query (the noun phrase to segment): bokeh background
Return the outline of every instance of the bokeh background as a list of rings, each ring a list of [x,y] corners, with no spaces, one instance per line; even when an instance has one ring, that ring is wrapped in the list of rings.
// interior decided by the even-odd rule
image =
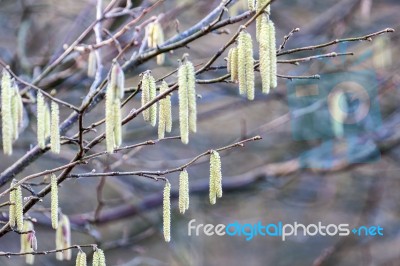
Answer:
[[[374,38],[373,42],[356,42],[283,57],[288,59],[330,52],[355,52],[354,56],[308,61],[299,65],[279,64],[278,73],[285,75],[311,75],[366,70],[375,75],[376,92],[383,124],[375,131],[355,136],[358,152],[379,151],[381,157],[351,165],[346,159],[346,141],[333,138],[334,155],[321,148],[326,140],[295,141],[293,137],[293,113],[287,95],[290,80],[280,79],[278,88],[268,96],[257,93],[255,102],[250,102],[238,96],[236,84],[198,85],[199,133],[192,135],[189,146],[184,146],[176,139],[122,153],[110,155],[76,168],[73,172],[105,171],[162,170],[182,165],[201,152],[227,145],[244,138],[259,135],[264,139],[221,154],[225,188],[224,196],[213,206],[209,205],[207,192],[209,168],[206,158],[188,169],[192,191],[189,211],[181,216],[174,200],[172,214],[172,242],[165,243],[162,236],[162,211],[160,203],[163,183],[136,176],[72,179],[64,182],[59,190],[62,212],[70,216],[73,223],[72,244],[98,243],[105,251],[108,265],[388,265],[400,265],[400,193],[399,165],[400,79],[398,72],[399,36],[397,32]],[[63,44],[70,44],[95,18],[95,1],[15,0],[0,0],[0,56],[19,75],[29,81],[47,64],[63,52]],[[400,3],[396,0],[306,0],[276,0],[272,8],[272,18],[277,28],[278,45],[283,41],[283,37],[294,28],[302,29],[288,41],[287,49],[317,44],[336,39],[363,35],[390,27],[399,30]],[[280,221],[287,223],[347,223],[351,226],[366,225],[379,225],[384,228],[384,237],[291,237],[284,242],[277,238],[259,236],[248,242],[242,237],[188,236],[187,225],[192,218],[198,223],[226,224],[236,221],[243,223],[274,223]],[[175,70],[183,53],[189,53],[194,63],[206,62],[230,37],[239,27],[239,23],[226,27],[227,31],[213,33],[167,55],[165,66],[159,66],[152,60],[127,73],[129,86],[137,86],[140,72],[150,69],[156,78]],[[93,81],[85,76],[87,56],[73,53],[64,66],[42,81],[41,86],[64,100],[78,105]],[[211,11],[220,1],[165,0],[150,16],[164,13],[163,26],[167,37],[175,36],[177,28],[181,31],[193,25]],[[0,173],[36,143],[35,105],[27,103],[24,130],[11,157],[0,155]],[[40,250],[53,250],[55,233],[49,226],[49,201],[48,196],[28,214],[37,219],[36,230]],[[18,178],[67,163],[77,150],[74,146],[63,146],[61,156],[46,154],[21,173]],[[156,138],[156,131],[139,117],[124,127],[124,144],[129,145]],[[98,224],[82,223],[82,217],[92,216],[98,205],[97,188],[104,185],[101,199],[105,204],[100,217],[117,213],[121,218],[108,220],[104,219]],[[19,235],[10,233],[0,239],[0,250],[19,252]],[[54,255],[36,256],[36,265],[74,265],[73,261],[57,262]],[[129,17],[106,20],[103,24],[111,33],[128,21]],[[103,103],[84,118],[86,126],[104,116]],[[112,45],[102,49],[105,64],[108,68],[117,51]],[[0,265],[25,265],[23,258],[15,257],[10,258],[0,257]],[[177,97],[173,95],[174,129],[170,136],[179,135],[177,119]],[[228,9],[231,16],[242,12],[246,1],[240,0]],[[122,110],[126,114],[141,104],[137,97]],[[202,78],[210,78],[225,74],[224,69],[206,73]],[[176,191],[178,174],[171,174],[168,178]],[[125,45],[132,37],[128,31],[119,41]],[[149,1],[132,1],[134,6],[149,5]],[[325,112],[322,106],[312,112],[316,114]],[[76,126],[66,134],[71,137],[76,131]],[[326,126],[323,116],[316,124]],[[93,150],[100,151],[105,149],[104,143]],[[83,43],[94,43],[93,35]],[[87,135],[88,141],[97,134],[93,132]],[[62,118],[68,117],[68,110],[63,110]],[[309,151],[306,164],[301,159]],[[214,64],[224,65],[223,57]],[[254,25],[247,30],[254,34]],[[255,86],[260,88],[260,77]],[[8,209],[3,208],[3,219]],[[174,74],[169,81],[177,79]]]

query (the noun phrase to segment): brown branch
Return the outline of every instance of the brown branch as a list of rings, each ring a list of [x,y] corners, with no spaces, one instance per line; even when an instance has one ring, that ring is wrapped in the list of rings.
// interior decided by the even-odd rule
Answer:
[[[86,244],[84,245],[75,245],[65,248],[61,249],[57,249],[45,251],[41,251],[25,252],[18,253],[12,252],[0,252],[0,256],[4,256],[9,257],[14,256],[33,255],[45,255],[53,253],[62,252],[66,250],[74,249],[78,249],[81,250],[81,248],[86,247],[91,247],[92,249],[96,249],[98,245],[94,244]]]

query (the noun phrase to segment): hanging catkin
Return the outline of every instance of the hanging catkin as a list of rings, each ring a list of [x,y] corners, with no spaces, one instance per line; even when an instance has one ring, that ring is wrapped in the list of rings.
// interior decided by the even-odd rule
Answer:
[[[229,50],[229,51],[227,63],[228,73],[230,73],[231,77],[231,79],[233,82],[237,82],[238,80],[238,48],[236,47],[234,47]]]
[[[15,189],[15,213],[17,229],[20,231],[24,230],[23,229],[24,224],[23,215],[23,205],[22,190],[20,185],[18,185]]]
[[[60,216],[59,224],[56,230],[56,249],[64,249],[71,246],[71,235],[70,222],[68,216],[64,215]],[[56,255],[56,259],[59,260],[70,260],[72,255],[72,253],[71,249],[69,249],[61,252],[57,252]]]
[[[46,117],[45,119],[46,113],[46,107],[43,95],[39,90],[37,93],[37,138],[38,144],[41,149],[45,149],[45,139],[46,127],[45,122],[46,124]]]
[[[4,154],[11,155],[12,153],[13,126],[13,122],[11,106],[12,87],[11,83],[12,83],[10,75],[4,68],[2,73],[1,88],[1,96],[2,130],[2,134],[3,150]]]
[[[187,55],[184,56],[184,61],[179,68],[178,73],[178,81],[179,89],[178,93],[179,99],[179,109],[180,131],[182,143],[188,144],[189,140],[189,129],[192,133],[197,131],[197,113],[195,83],[195,70],[193,64],[187,60]]]
[[[161,25],[158,21],[154,21],[154,22],[148,24],[146,28],[147,39],[148,41],[148,46],[151,48],[156,48],[159,46],[164,43],[164,35],[163,30]],[[164,64],[165,59],[165,55],[166,54],[162,53],[157,56],[157,64],[160,65]]]
[[[268,19],[266,15],[262,14],[261,17],[262,18],[261,23],[261,27],[259,35],[259,44],[260,66],[259,66],[262,83],[262,93],[269,93],[271,86],[271,57],[270,53],[271,47]]]
[[[53,101],[52,100],[51,107],[51,134],[50,138],[51,146],[51,151],[54,153],[59,154],[60,152],[60,140],[59,121],[59,107],[57,103]]]
[[[84,251],[79,251],[77,255],[76,260],[75,266],[87,266],[87,258],[86,253],[82,252]]]
[[[9,194],[9,199],[11,206],[10,204],[9,211],[9,224],[11,228],[14,228],[16,224],[16,203],[16,189],[12,187],[14,187],[16,183],[16,179],[11,182],[11,190]]]
[[[57,229],[58,225],[58,191],[57,178],[55,174],[52,174],[51,177],[51,220],[53,229]]]
[[[125,80],[124,73],[122,69],[118,63],[114,63],[111,72],[109,84],[108,83],[106,94],[106,104],[105,102],[106,110],[106,141],[107,151],[111,153],[122,144],[122,122],[121,105],[121,101],[124,96],[125,85]]]
[[[34,224],[30,221],[25,221],[23,225],[23,230],[24,232],[28,232],[30,233],[21,234],[21,248],[20,253],[26,253],[33,252],[37,250],[37,241],[33,225]],[[26,264],[33,264],[34,262],[34,255],[33,254],[29,254],[25,255]]]
[[[221,198],[222,196],[222,181],[221,164],[221,160],[218,152],[216,151],[212,151],[210,157],[210,173],[209,196],[211,205],[216,203],[216,197]]]
[[[171,185],[168,180],[166,182],[163,193],[163,232],[164,238],[166,242],[170,242],[170,237],[171,217],[171,210],[170,201]]]
[[[23,104],[21,96],[19,93],[19,89],[15,81],[13,81],[12,84],[12,90],[11,105],[11,109],[13,125],[13,140],[17,139],[19,135],[19,128],[22,121],[23,115]]]
[[[45,103],[45,139],[51,135],[51,116],[50,109],[47,103]]]
[[[158,134],[158,138],[161,139],[165,137],[165,132],[171,132],[172,128],[172,120],[171,101],[171,97],[169,94],[164,98],[160,100],[159,111],[159,117]],[[164,93],[169,89],[168,84],[164,81],[163,81],[160,87],[160,94]]]
[[[257,1],[253,0],[248,0],[248,8],[250,11],[254,11],[255,9],[255,2]]]
[[[238,70],[239,90],[240,94],[247,94],[247,98],[250,100],[254,100],[254,68],[253,47],[252,42],[251,35],[243,30],[239,35],[238,40]]]
[[[178,199],[179,205],[179,209],[180,213],[184,214],[185,212],[189,207],[189,185],[188,174],[185,168],[183,171],[181,171],[179,178],[179,201]]]
[[[259,41],[259,37],[262,25],[262,17],[261,15],[257,17],[256,22],[256,40]],[[256,7],[256,11],[258,12],[266,5],[269,0],[257,0]],[[271,9],[270,6],[272,5],[269,5],[265,8],[264,13],[265,14],[269,17],[270,13],[271,13]]]
[[[106,261],[105,256],[103,250],[97,248],[93,255],[92,266],[106,266]]]
[[[273,22],[269,19],[268,23],[269,31],[270,52],[271,64],[270,79],[271,77],[270,85],[271,83],[271,88],[276,88],[277,86],[277,58],[276,39],[276,32],[275,27]]]
[[[156,96],[156,83],[154,78],[151,74],[150,71],[146,71],[143,75],[142,80],[142,106],[143,106],[149,102],[151,102]],[[154,126],[156,125],[157,117],[157,103],[153,103],[150,107],[143,111],[143,116],[145,121],[150,122],[151,125]]]

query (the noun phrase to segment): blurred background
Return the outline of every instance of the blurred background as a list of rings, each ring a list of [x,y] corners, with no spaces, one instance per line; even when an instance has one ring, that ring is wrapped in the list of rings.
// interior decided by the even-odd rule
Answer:
[[[279,87],[267,96],[257,92],[255,102],[250,102],[239,96],[236,84],[224,83],[198,86],[199,125],[197,134],[191,134],[189,146],[182,145],[179,140],[168,140],[122,153],[107,155],[75,169],[73,173],[115,171],[162,170],[180,166],[208,149],[222,147],[248,137],[259,135],[264,139],[221,154],[224,189],[224,196],[213,206],[209,204],[208,191],[209,166],[206,157],[188,169],[191,188],[190,209],[181,216],[174,200],[172,214],[171,243],[165,243],[162,234],[161,194],[164,183],[137,176],[69,179],[60,186],[60,207],[70,218],[73,225],[72,245],[97,243],[105,250],[107,265],[400,265],[400,183],[399,174],[400,144],[399,76],[398,72],[399,34],[395,32],[375,37],[372,41],[347,43],[318,50],[281,56],[279,60],[291,59],[333,52],[355,52],[354,56],[332,58],[303,62],[298,65],[279,64],[278,73],[282,75],[320,75],[329,79],[298,81],[279,78]],[[0,58],[9,64],[15,73],[29,81],[64,51],[64,44],[71,44],[95,19],[95,1],[17,0],[0,0]],[[272,18],[277,28],[277,45],[281,44],[285,35],[295,28],[301,28],[288,42],[286,49],[314,45],[342,38],[361,36],[387,28],[400,29],[400,3],[396,0],[307,0],[276,0],[272,7]],[[330,127],[331,118],[326,103],[306,110],[291,99],[298,86],[320,86],[321,91],[330,89],[341,82],[359,80],[360,74],[364,87],[370,95],[372,112],[379,116],[370,116],[356,125],[362,129],[354,131],[348,139],[334,134],[312,134]],[[279,238],[257,236],[249,242],[239,236],[188,236],[188,222],[193,219],[198,223],[225,224],[237,221],[241,223],[315,223],[333,224],[348,223],[351,227],[379,225],[384,228],[384,237],[355,237],[291,236],[284,242]],[[176,69],[183,54],[188,53],[195,64],[205,63],[240,28],[238,23],[201,38],[190,44],[167,55],[165,65],[159,67],[153,59],[126,73],[129,87],[137,86],[140,73],[150,68],[157,79]],[[78,106],[93,80],[86,76],[87,54],[73,52],[62,65],[40,83],[41,87],[68,102]],[[162,23],[167,38],[194,25],[218,5],[220,1],[166,0],[146,17],[163,14]],[[35,104],[25,104],[25,126],[11,157],[0,155],[0,173],[36,144]],[[54,249],[55,232],[51,229],[48,210],[50,204],[47,196],[28,213],[38,221],[35,226],[40,251]],[[19,174],[18,178],[68,163],[77,150],[75,145],[64,145],[60,156],[46,154]],[[124,146],[157,138],[157,131],[138,117],[124,127]],[[0,239],[0,251],[19,252],[19,236],[11,232]],[[130,15],[106,20],[102,26],[113,33],[130,20]],[[54,255],[36,256],[35,265],[74,265],[74,261],[58,262]],[[100,104],[85,117],[84,125],[89,125],[104,116],[104,102]],[[103,58],[107,71],[118,50],[112,45],[102,48]],[[246,11],[247,0],[240,0],[229,6],[229,14],[233,16]],[[179,134],[176,92],[173,98],[173,137]],[[0,265],[25,265],[24,257],[0,258]],[[122,111],[126,116],[132,109],[140,107],[140,99],[136,96]],[[224,68],[201,75],[202,80],[226,74]],[[178,186],[178,172],[167,176],[175,193]],[[133,32],[129,31],[118,40],[123,46],[131,40]],[[152,1],[132,1],[133,6],[148,6]],[[104,151],[104,143],[93,148],[93,152]],[[213,66],[223,66],[225,54]],[[93,34],[82,43],[94,44]],[[99,133],[91,132],[86,137],[90,141]],[[69,115],[69,110],[62,109],[62,120]],[[77,132],[74,126],[66,135],[71,136]],[[255,37],[255,28],[253,24],[248,30]],[[175,74],[166,79],[171,82],[177,79]],[[260,79],[257,73],[256,88],[260,88]],[[126,60],[137,47],[120,60]],[[96,223],[85,222],[94,216]],[[127,1],[117,1],[122,8]],[[8,209],[3,208],[3,221]],[[324,101],[325,91],[318,99]],[[141,11],[134,8],[134,15]]]

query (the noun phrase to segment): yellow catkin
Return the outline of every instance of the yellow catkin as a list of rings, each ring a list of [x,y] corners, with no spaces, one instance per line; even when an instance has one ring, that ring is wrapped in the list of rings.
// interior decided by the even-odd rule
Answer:
[[[93,253],[92,262],[92,266],[99,266],[99,252],[98,254],[97,250]]]
[[[106,266],[106,262],[105,257],[103,250],[97,248],[93,255],[92,264],[92,266]]]
[[[219,154],[217,151],[212,151],[210,157],[210,183],[209,185],[210,189],[209,193],[210,201],[211,205],[216,203],[216,197],[221,198],[222,196],[222,179],[221,166],[221,162]]]
[[[58,189],[57,178],[55,174],[52,174],[51,177],[51,220],[53,229],[57,229],[58,227]]]
[[[59,224],[56,230],[56,249],[64,249],[71,246],[71,235],[70,222],[68,216],[64,215],[61,215],[59,222]],[[59,260],[70,260],[72,256],[72,251],[73,250],[69,249],[61,252],[57,252],[56,255],[56,259]]]
[[[97,67],[97,61],[96,54],[95,50],[91,50],[88,57],[88,64],[87,75],[90,77],[94,77],[96,73]]]
[[[247,94],[247,98],[250,100],[254,100],[254,67],[253,48],[251,36],[248,32],[243,31],[239,34],[238,55],[238,63],[239,67],[238,68],[239,90],[240,94]]]
[[[114,99],[118,99],[122,100],[124,96],[125,84],[125,76],[123,70],[119,64],[117,63],[113,63],[111,70],[109,86],[113,89],[114,93]]]
[[[16,223],[18,230],[22,231],[23,229],[24,222],[23,217],[23,204],[22,191],[21,186],[17,186],[15,190],[15,209]]]
[[[231,47],[229,54],[230,54],[228,62],[229,73],[231,74],[231,79],[233,82],[237,82],[238,80],[238,48],[236,47],[232,48]]]
[[[260,66],[260,74],[262,82],[262,93],[269,93],[271,86],[271,65],[270,46],[271,46],[269,30],[268,19],[266,15],[262,15],[261,27],[259,39],[259,44]]]
[[[37,248],[37,242],[36,237],[34,231],[33,223],[29,221],[25,221],[23,225],[23,231],[25,232],[32,231],[32,232],[25,234],[21,234],[21,253],[30,252],[34,252]],[[25,255],[25,259],[26,263],[31,265],[34,264],[34,255],[30,254],[26,254],[28,255]]]
[[[121,104],[120,99],[116,99],[114,103],[114,140],[115,148],[117,148],[121,146],[122,142],[122,121],[121,108]]]
[[[189,205],[189,187],[188,182],[189,184],[188,175],[188,174],[186,170],[182,170],[179,177],[179,209],[180,213],[184,214],[187,209],[188,209]]]
[[[160,45],[164,43],[164,33],[161,24],[157,21],[150,23],[146,28],[148,39],[148,46],[151,48],[156,48]],[[163,53],[157,56],[157,64],[160,65],[164,64],[165,60],[165,54]]]
[[[78,252],[75,263],[75,266],[81,266],[81,260],[82,252]]]
[[[271,82],[270,80],[271,88],[276,88],[277,86],[277,58],[276,39],[276,32],[274,24],[271,20],[268,21],[269,29],[269,38],[270,46],[271,70],[270,74]]]
[[[256,40],[259,41],[259,37],[262,25],[262,16],[258,16],[256,20]],[[267,3],[270,0],[257,0],[256,6],[256,10],[257,12],[261,10]],[[264,13],[269,16],[271,12],[270,5],[269,5],[265,8]]]
[[[51,134],[51,115],[50,110],[48,104],[45,104],[45,138],[49,137]]]
[[[158,138],[161,139],[165,137],[165,132],[171,132],[172,126],[172,120],[171,101],[171,97],[172,96],[168,95],[164,98],[160,100],[159,113],[158,135]],[[164,81],[163,81],[160,87],[160,94],[164,93],[169,89],[168,84]]]
[[[12,91],[11,82],[12,84],[11,78],[9,73],[4,69],[2,73],[1,88],[1,101],[2,123],[2,134],[3,150],[4,154],[8,155],[12,155],[12,150],[13,128],[13,122],[11,106],[12,105],[11,101]]]
[[[153,100],[156,96],[156,85],[154,77],[151,76],[150,71],[146,71],[143,75],[142,80],[142,106]],[[143,116],[145,121],[150,122],[152,126],[156,126],[157,114],[157,103],[154,103],[154,104],[145,110],[143,112]]]
[[[85,253],[84,252],[80,252],[81,255],[80,256],[79,266],[87,266],[87,257]]]
[[[16,207],[15,209],[16,201],[16,194],[15,189],[11,189],[9,196],[10,196],[10,198],[9,200],[11,204],[9,208],[9,224],[11,228],[15,227],[16,223],[16,211],[15,213]],[[14,179],[11,183],[11,188],[16,184],[16,181]]]
[[[186,63],[187,70],[188,90],[189,112],[189,130],[194,133],[198,132],[197,131],[197,99],[195,87],[196,82],[195,75],[195,69],[192,63],[188,61]]]
[[[179,104],[179,112],[180,134],[182,143],[187,144],[188,144],[189,140],[189,107],[188,98],[187,75],[187,69],[183,63],[179,68],[178,73],[178,82],[179,88],[178,92]]]
[[[106,137],[106,141],[107,151],[108,152],[110,153],[114,151],[114,128],[115,124],[114,107],[114,91],[113,87],[109,84],[107,87],[106,95],[105,108],[106,115],[105,116]]]
[[[171,217],[171,213],[170,198],[171,188],[171,184],[167,181],[164,188],[163,195],[163,232],[164,238],[166,242],[170,242],[170,237]]]
[[[149,107],[150,111],[150,123],[153,127],[156,125],[157,119],[157,103],[155,103]],[[156,99],[156,93],[157,87],[156,89],[156,84],[155,80],[153,76],[150,76],[150,101],[154,100],[155,97]]]
[[[178,71],[179,99],[179,113],[180,127],[181,139],[184,144],[187,144],[189,141],[189,129],[192,133],[197,131],[197,109],[195,85],[195,70],[193,64],[186,60],[180,67]]]
[[[141,102],[142,106],[143,106],[150,101],[150,81],[148,75],[151,75],[147,72],[145,72],[142,77],[141,86],[142,93]],[[148,109],[144,110],[143,111],[143,117],[146,122],[150,121],[150,110]]]
[[[59,107],[57,103],[53,101],[51,104],[51,135],[50,139],[51,145],[51,151],[54,153],[59,154],[60,152],[60,140],[59,121]]]
[[[41,149],[45,149],[45,132],[46,128],[45,123],[45,115],[46,110],[44,97],[40,91],[38,91],[37,96],[37,138],[38,144]]]
[[[14,86],[12,86],[11,92],[12,90],[11,103],[11,108],[12,124],[13,124],[12,128],[13,138],[11,139],[15,140],[18,138],[19,132],[19,123],[20,125],[19,116],[19,110],[18,110],[20,105],[19,101],[20,99],[18,90],[19,89]]]

